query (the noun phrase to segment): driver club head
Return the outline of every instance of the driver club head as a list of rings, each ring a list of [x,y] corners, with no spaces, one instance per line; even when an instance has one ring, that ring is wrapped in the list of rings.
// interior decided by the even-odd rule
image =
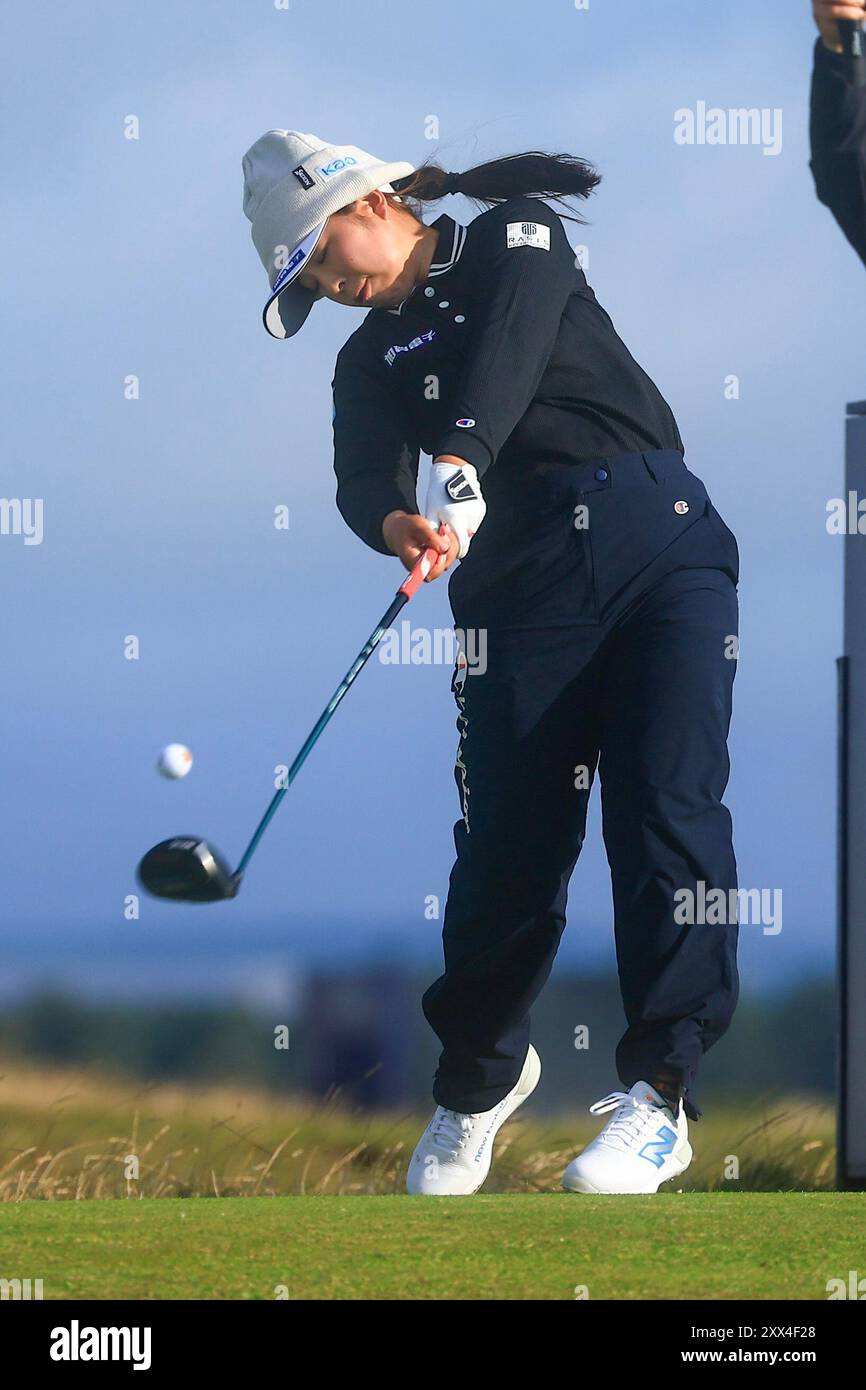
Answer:
[[[208,842],[193,836],[179,836],[161,842],[148,851],[137,866],[138,882],[151,894],[158,897],[187,902],[212,902],[237,896],[241,875],[233,874],[223,858]]]

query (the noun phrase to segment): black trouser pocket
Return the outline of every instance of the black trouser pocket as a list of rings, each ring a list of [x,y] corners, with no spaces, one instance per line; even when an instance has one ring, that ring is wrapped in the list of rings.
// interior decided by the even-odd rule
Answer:
[[[711,505],[704,483],[687,469],[681,457],[661,450],[637,457],[609,460],[610,487],[592,490],[579,498],[587,510],[587,532],[591,546],[597,603],[601,614],[619,594],[705,518]],[[712,567],[715,560],[706,557],[702,563]]]

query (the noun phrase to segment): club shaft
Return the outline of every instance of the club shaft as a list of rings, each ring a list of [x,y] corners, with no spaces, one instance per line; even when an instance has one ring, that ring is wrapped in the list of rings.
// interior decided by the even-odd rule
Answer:
[[[285,784],[277,790],[256,829],[233,876],[235,890],[255,850],[286,792],[338,706],[378,643],[407,601],[413,597],[439,557],[439,550],[429,546],[421,555],[404,581],[399,587],[393,600],[357,656],[303,744],[287,773]],[[438,535],[445,535],[447,528],[444,522],[439,524]]]
[[[401,589],[373,631],[337,688],[299,751],[287,773],[285,784],[277,790],[256,829],[242,857],[235,874],[236,879],[243,874],[260,840],[288,789],[343,698],[384,634],[408,600],[409,595]]]

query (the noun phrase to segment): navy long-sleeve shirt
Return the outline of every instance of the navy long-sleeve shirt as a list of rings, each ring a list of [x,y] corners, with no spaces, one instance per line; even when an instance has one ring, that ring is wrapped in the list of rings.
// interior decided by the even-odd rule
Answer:
[[[338,508],[350,528],[373,549],[388,554],[381,530],[384,517],[395,509],[415,514],[419,453],[455,455],[475,465],[485,492],[493,469],[497,486],[530,461],[580,461],[654,449],[683,449],[674,415],[651,380],[630,354],[579,268],[559,215],[540,199],[518,196],[487,210],[465,227],[444,214],[431,225],[440,233],[428,275],[397,308],[370,310],[338,355],[333,382],[334,465]]]
[[[811,167],[819,200],[830,209],[851,244],[866,265],[866,87],[856,87],[847,79],[845,55],[832,53],[819,37],[815,47],[810,106]]]

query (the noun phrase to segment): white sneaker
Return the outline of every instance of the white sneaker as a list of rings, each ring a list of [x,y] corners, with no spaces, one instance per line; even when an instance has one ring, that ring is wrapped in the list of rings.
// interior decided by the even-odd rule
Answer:
[[[591,1113],[603,1113],[614,1108],[614,1113],[601,1132],[568,1166],[563,1176],[562,1186],[570,1191],[585,1193],[655,1193],[661,1184],[680,1174],[689,1166],[693,1155],[688,1139],[687,1119],[680,1099],[676,1117],[666,1100],[648,1083],[638,1080],[629,1092],[614,1092],[590,1107]]]
[[[514,1088],[492,1109],[482,1113],[465,1114],[438,1106],[416,1147],[407,1172],[407,1191],[411,1194],[437,1196],[470,1195],[478,1190],[486,1179],[491,1165],[493,1142],[500,1127],[532,1093],[540,1079],[541,1065],[537,1052],[530,1043],[520,1078]]]

